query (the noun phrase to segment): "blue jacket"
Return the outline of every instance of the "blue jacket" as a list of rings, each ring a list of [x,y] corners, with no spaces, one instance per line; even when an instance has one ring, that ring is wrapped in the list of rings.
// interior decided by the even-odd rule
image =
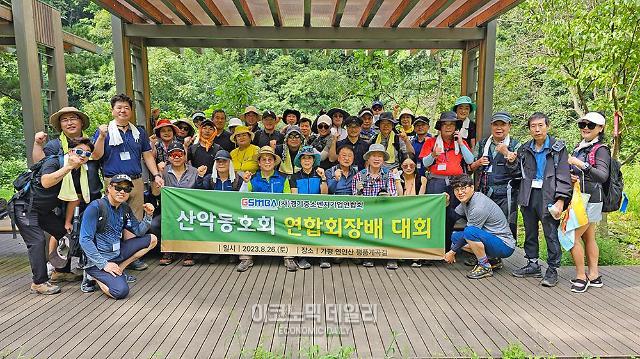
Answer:
[[[290,193],[290,188],[288,179],[277,171],[274,171],[273,175],[267,179],[263,177],[261,171],[257,171],[257,173],[253,176],[249,182],[249,186],[248,190],[251,192],[276,193]]]

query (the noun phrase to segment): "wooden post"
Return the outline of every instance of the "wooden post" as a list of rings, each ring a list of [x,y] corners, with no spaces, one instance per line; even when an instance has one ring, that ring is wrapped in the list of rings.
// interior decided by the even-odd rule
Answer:
[[[63,35],[60,12],[52,9],[51,14],[51,20],[54,43],[54,47],[46,51],[51,57],[51,66],[48,73],[49,81],[49,88],[53,93],[51,107],[54,111],[58,111],[59,109],[68,105],[68,98],[66,82],[66,73],[64,59],[64,52]]]
[[[492,117],[493,105],[493,101],[495,65],[496,39],[496,20],[487,23],[485,39],[480,42],[478,66],[478,86],[476,119],[477,129],[477,138],[482,138],[483,134],[490,133],[490,123],[486,120]]]
[[[134,99],[133,86],[133,81],[130,43],[129,39],[124,32],[124,26],[120,18],[112,15],[111,18],[112,29],[113,51],[116,85],[116,89],[118,93],[123,93]],[[136,113],[134,108],[133,115],[133,122],[135,122]]]
[[[34,12],[32,1],[18,0],[12,0],[12,6],[13,20],[20,85],[20,90],[27,162],[29,165],[33,163],[32,154],[35,132],[44,130],[43,111],[41,92],[40,66],[36,41],[35,37]]]

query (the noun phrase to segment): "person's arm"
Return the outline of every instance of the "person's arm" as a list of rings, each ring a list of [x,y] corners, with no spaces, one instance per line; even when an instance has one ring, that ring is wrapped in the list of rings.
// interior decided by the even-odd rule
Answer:
[[[91,157],[93,160],[97,160],[101,158],[104,154],[104,150],[106,135],[107,137],[108,126],[102,123],[97,130],[98,135],[94,142],[94,150]]]
[[[59,169],[53,172],[43,174],[41,178],[41,183],[44,188],[50,188],[56,185],[61,182],[65,175],[81,165],[81,160],[77,157],[69,157],[67,164],[63,166]],[[51,161],[58,161],[58,158],[52,158]],[[49,159],[45,162],[49,163]]]
[[[407,157],[411,158],[415,155],[415,151],[411,143],[410,139],[406,134],[405,132],[401,132],[401,134],[397,136],[402,140],[399,143],[399,145],[400,151],[405,155],[402,157],[407,158]]]
[[[164,186],[164,182],[158,170],[157,165],[155,162],[155,158],[154,158],[151,150],[150,150],[143,152],[143,157],[145,164],[149,170],[153,178],[153,182],[154,182],[160,187]]]
[[[555,195],[556,203],[559,202],[564,205],[566,201],[565,200],[570,198],[572,193],[573,188],[573,184],[571,180],[570,171],[570,166],[568,162],[568,157],[566,147],[564,147],[558,154],[559,160],[555,175],[556,184],[555,189]],[[552,161],[554,159],[549,159]]]
[[[426,193],[426,189],[427,181],[428,181],[426,177],[422,176],[421,185],[420,189],[418,194],[424,194]]]
[[[44,149],[47,139],[48,135],[44,132],[39,132],[35,134],[33,147],[32,152],[32,158],[34,163],[35,163],[41,160],[45,157]]]
[[[102,269],[106,266],[107,260],[102,256],[98,250],[95,242],[94,242],[97,229],[98,217],[98,202],[93,202],[94,204],[89,205],[84,212],[81,223],[79,243],[84,253],[90,262],[95,264],[97,268]]]
[[[68,233],[71,233],[73,226],[72,224],[74,213],[75,208],[79,206],[80,202],[79,198],[78,200],[67,202],[65,214],[65,222],[64,226]]]
[[[470,164],[474,162],[474,157],[468,146],[464,141],[460,146],[460,148],[464,161],[468,164]]]
[[[433,153],[428,153],[430,154],[424,157],[423,158],[423,164],[425,167],[426,168],[430,167],[435,161],[435,159],[433,155]]]
[[[589,166],[584,172],[589,174],[590,178],[599,183],[603,184],[607,181],[609,177],[611,158],[609,151],[609,149],[603,146],[596,150],[595,162],[595,166]]]
[[[329,154],[329,149],[334,141],[337,140],[337,136],[329,135],[328,138],[328,140],[323,149],[321,152],[321,160],[325,160],[328,158]]]
[[[320,189],[320,194],[326,194],[328,193],[327,174],[322,168],[318,168],[316,171],[320,177],[321,178]]]
[[[289,182],[290,189],[290,193],[294,194],[298,194],[297,182],[296,178],[292,178],[297,176],[295,175],[293,175],[291,180],[287,180],[288,184]],[[285,193],[284,190],[283,193]]]
[[[332,141],[329,151],[328,157],[330,162],[336,162],[338,157],[336,151],[337,141]]]
[[[141,236],[145,234],[150,228],[153,214],[153,208],[149,214],[148,209],[149,205],[152,209],[153,207],[151,204],[145,203],[144,208],[144,213],[143,220],[139,221],[133,214],[130,216],[130,221],[131,225],[124,228],[130,231],[136,236]]]

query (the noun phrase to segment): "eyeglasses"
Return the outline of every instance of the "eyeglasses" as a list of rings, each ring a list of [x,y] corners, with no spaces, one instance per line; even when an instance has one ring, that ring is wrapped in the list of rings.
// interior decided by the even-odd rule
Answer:
[[[457,187],[453,189],[453,192],[456,193],[462,193],[468,191],[466,190],[472,186],[460,186],[462,187]]]
[[[402,168],[414,168],[415,166],[415,165],[411,163],[412,164],[404,164],[403,163]]]
[[[325,124],[321,124],[317,126],[319,130],[320,129],[329,129],[330,127],[330,126]]]
[[[87,151],[85,151],[79,148],[75,148],[70,151],[70,152],[74,153],[79,156],[84,157],[91,157],[92,153],[93,152]]]
[[[120,186],[114,185],[113,187],[116,192],[132,193],[133,188],[129,186]]]
[[[79,121],[81,119],[77,117],[65,117],[67,118],[62,118],[60,119],[60,123],[63,123],[75,121]]]
[[[583,128],[587,127],[591,130],[595,129],[597,125],[598,124],[596,124],[592,122],[580,122],[579,121],[578,126],[580,129],[585,129]]]
[[[181,151],[173,151],[169,153],[169,157],[176,159],[184,157],[184,153]]]

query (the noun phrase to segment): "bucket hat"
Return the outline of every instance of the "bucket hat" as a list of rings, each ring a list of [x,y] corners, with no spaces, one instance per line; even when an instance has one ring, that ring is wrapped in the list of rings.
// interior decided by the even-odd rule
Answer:
[[[235,127],[234,132],[231,134],[230,139],[232,142],[236,143],[236,136],[243,133],[247,133],[250,134],[251,140],[252,142],[254,138],[254,134],[247,126],[241,125]]]
[[[275,166],[279,165],[281,163],[281,159],[279,155],[276,154],[274,149],[270,146],[266,145],[266,146],[261,147],[256,155],[255,156],[253,160],[258,161],[261,155],[272,155],[275,159]]]
[[[309,156],[313,156],[314,160],[313,167],[318,167],[321,161],[321,157],[320,152],[319,152],[312,146],[305,146],[300,149],[294,160],[294,166],[301,168],[301,158],[306,155]]]
[[[367,161],[372,153],[376,152],[380,152],[383,153],[384,159],[385,161],[389,160],[389,155],[386,151],[385,147],[381,144],[375,143],[370,145],[368,150],[363,156],[364,160]]]
[[[455,112],[457,108],[458,105],[465,104],[469,104],[471,108],[471,112],[475,111],[476,109],[476,105],[473,101],[469,96],[462,96],[457,98],[452,108],[451,107],[451,111]]]
[[[58,111],[50,116],[49,123],[50,121],[51,126],[59,132],[62,132],[60,122],[60,118],[63,114],[72,113],[76,114],[80,118],[82,122],[82,131],[86,130],[89,126],[89,120],[88,116],[76,108],[74,107],[63,107]]]

